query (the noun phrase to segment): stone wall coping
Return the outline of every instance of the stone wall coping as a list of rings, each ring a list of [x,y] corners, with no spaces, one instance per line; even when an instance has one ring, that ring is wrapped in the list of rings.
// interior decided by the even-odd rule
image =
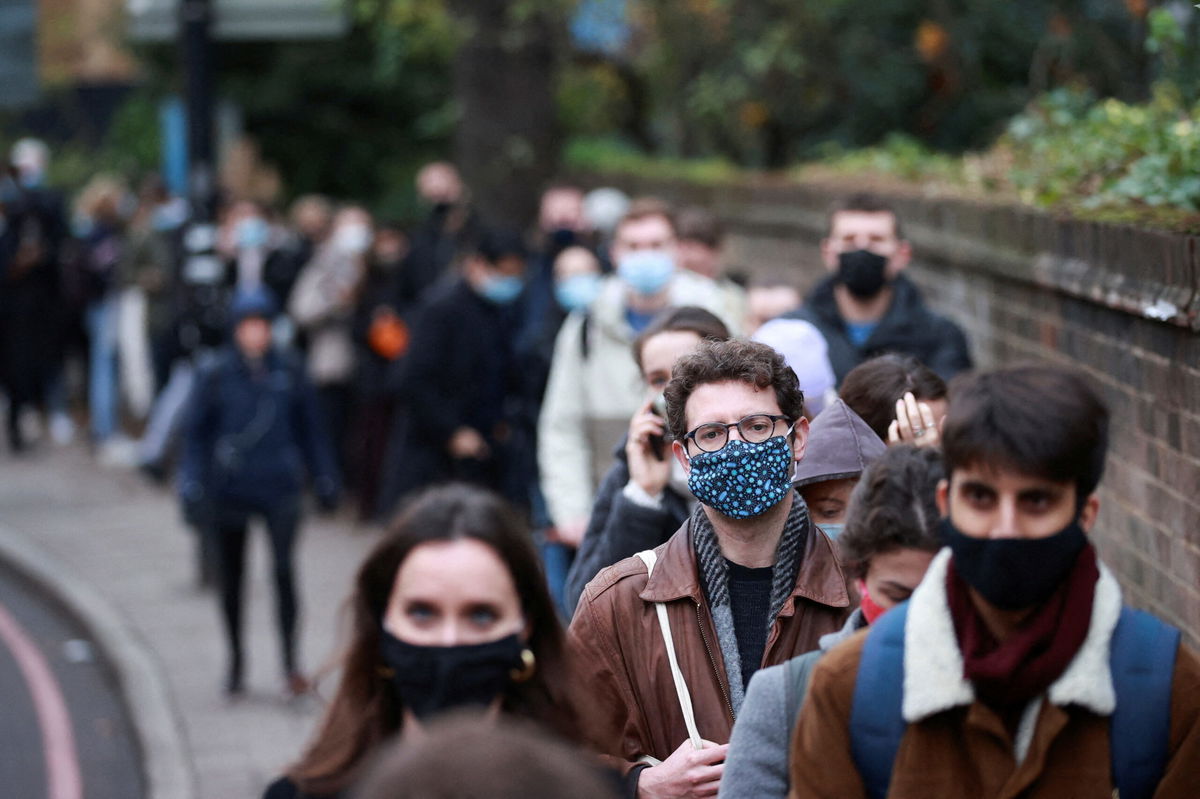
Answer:
[[[1068,294],[1128,314],[1200,332],[1200,236],[1078,219],[1031,207],[972,198],[932,196],[886,189],[871,189],[895,206],[919,257],[963,265]],[[634,195],[652,194],[677,203],[705,205],[718,214],[732,231],[753,235],[814,240],[824,235],[827,209],[834,198],[862,189],[849,185],[843,190],[827,181],[752,181],[709,184],[626,175],[590,175],[579,178],[585,186],[615,185]]]

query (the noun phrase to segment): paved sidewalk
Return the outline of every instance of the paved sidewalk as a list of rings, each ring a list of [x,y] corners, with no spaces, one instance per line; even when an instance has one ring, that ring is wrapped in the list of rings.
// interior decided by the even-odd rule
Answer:
[[[320,713],[317,700],[291,704],[283,699],[266,534],[253,535],[246,590],[247,695],[230,705],[220,692],[226,663],[216,597],[195,588],[192,537],[182,523],[171,491],[148,484],[135,473],[98,467],[81,447],[55,451],[45,447],[18,460],[0,453],[0,526],[40,550],[65,578],[76,579],[111,604],[162,671],[192,769],[198,799],[257,799],[268,781],[299,754]],[[303,526],[296,554],[301,604],[300,661],[309,672],[330,661],[338,646],[337,622],[356,567],[379,534],[355,529],[347,520],[311,516]],[[334,677],[326,676],[320,687],[327,697],[334,687]]]

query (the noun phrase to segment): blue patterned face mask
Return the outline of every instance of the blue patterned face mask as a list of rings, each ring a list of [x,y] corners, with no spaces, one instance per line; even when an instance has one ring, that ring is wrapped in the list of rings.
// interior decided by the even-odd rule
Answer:
[[[691,470],[688,479],[688,487],[700,502],[729,517],[739,519],[758,516],[777,504],[791,491],[792,451],[788,436],[782,435],[757,443],[748,443],[740,439],[731,439],[721,450],[698,454],[690,459]]]

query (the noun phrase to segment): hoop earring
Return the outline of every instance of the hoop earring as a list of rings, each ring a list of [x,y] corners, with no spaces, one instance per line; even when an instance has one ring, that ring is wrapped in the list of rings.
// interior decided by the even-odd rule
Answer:
[[[534,676],[536,669],[536,659],[534,654],[531,649],[526,648],[521,651],[521,656],[522,664],[521,668],[515,668],[510,671],[510,677],[514,683],[522,683],[527,681]]]

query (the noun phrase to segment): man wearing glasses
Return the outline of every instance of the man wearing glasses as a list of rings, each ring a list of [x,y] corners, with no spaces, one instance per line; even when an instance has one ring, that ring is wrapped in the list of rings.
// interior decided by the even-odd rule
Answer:
[[[851,594],[829,540],[810,523],[806,506],[791,484],[795,463],[803,458],[809,430],[796,374],[772,348],[752,341],[706,342],[676,363],[666,391],[667,421],[673,452],[688,474],[689,487],[700,503],[683,527],[662,546],[604,569],[584,590],[568,635],[587,688],[582,720],[590,741],[604,752],[625,762],[631,796],[715,796],[732,727],[753,671],[816,648],[821,635],[837,630],[850,610]]]

